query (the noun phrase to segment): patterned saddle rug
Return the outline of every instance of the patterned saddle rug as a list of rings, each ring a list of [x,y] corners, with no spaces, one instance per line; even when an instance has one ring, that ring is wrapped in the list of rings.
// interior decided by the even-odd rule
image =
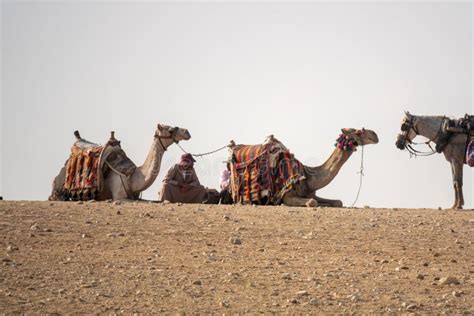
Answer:
[[[63,189],[60,193],[65,200],[89,200],[93,199],[100,200],[102,196],[103,182],[104,176],[107,172],[111,171],[116,173],[123,177],[129,177],[134,173],[136,166],[127,156],[120,146],[120,142],[111,138],[105,146],[102,146],[88,141],[84,139],[80,139],[75,142],[71,148],[71,153],[65,165],[66,171],[66,177],[64,182]]]
[[[68,198],[75,200],[79,199],[83,200],[93,199],[97,197],[99,186],[99,181],[98,172],[101,153],[103,152],[104,147],[84,140],[80,140],[73,144],[70,156],[66,164],[66,177],[64,185],[64,190]]]
[[[292,189],[294,185],[304,178],[304,167],[282,143],[277,140],[272,138],[270,141],[260,145],[237,145],[231,148],[231,179],[230,184],[231,194],[234,202],[239,202],[245,204],[280,204],[285,194]]]

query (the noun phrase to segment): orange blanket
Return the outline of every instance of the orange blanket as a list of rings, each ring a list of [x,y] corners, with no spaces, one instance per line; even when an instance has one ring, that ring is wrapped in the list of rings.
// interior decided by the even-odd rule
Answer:
[[[100,156],[104,147],[100,146],[95,146],[81,147],[75,144],[71,147],[71,154],[66,166],[66,180],[64,186],[64,188],[70,198],[74,200],[77,199],[85,200],[94,198],[97,193],[99,185],[98,171]]]

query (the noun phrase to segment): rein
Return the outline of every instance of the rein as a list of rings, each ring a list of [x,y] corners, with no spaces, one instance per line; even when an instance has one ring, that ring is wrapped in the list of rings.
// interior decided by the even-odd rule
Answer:
[[[219,148],[212,151],[207,152],[198,154],[190,153],[192,156],[197,157],[201,157],[216,153],[228,147],[228,145],[226,145],[224,146]],[[178,143],[176,143],[179,148],[185,153],[189,153]]]
[[[415,158],[419,156],[423,157],[430,156],[437,153],[431,146],[431,144],[430,146],[431,140],[426,141],[428,142],[422,143],[412,143],[415,145],[419,145],[424,144],[428,145],[431,150],[431,152],[422,152],[417,150],[410,144],[405,145],[405,147],[409,153],[411,158],[413,155]]]
[[[344,133],[339,135],[339,137],[336,141],[335,147],[339,148],[340,150],[344,150],[353,152],[356,151],[358,146],[361,145],[361,162],[359,170],[357,173],[359,174],[359,185],[355,199],[350,206],[352,209],[358,200],[361,190],[363,182],[364,170],[364,143],[359,144],[351,137],[344,134]]]
[[[361,160],[360,169],[358,173],[360,174],[359,181],[359,187],[354,201],[351,205],[350,207],[352,208],[358,200],[362,185],[362,184],[364,173],[363,174],[364,169],[364,165],[363,167],[364,161],[364,146],[361,146]]]
[[[402,124],[402,130],[404,133],[405,143],[407,140],[409,144],[405,144],[405,149],[409,152],[410,156],[415,158],[419,156],[423,157],[430,156],[437,153],[432,147],[430,143],[435,141],[428,138],[428,141],[419,143],[414,142],[408,139],[408,135],[411,128],[417,136],[420,135],[418,129],[415,125],[413,121],[413,116],[408,123]],[[423,144],[428,146],[431,150],[431,152],[423,152],[416,149],[411,145],[423,145]],[[438,131],[434,139],[438,139],[441,133],[444,123],[447,118],[445,116],[441,122],[441,123]]]

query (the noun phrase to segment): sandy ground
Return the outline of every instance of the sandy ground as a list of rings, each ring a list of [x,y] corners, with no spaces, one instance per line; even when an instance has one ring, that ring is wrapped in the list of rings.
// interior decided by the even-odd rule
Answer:
[[[421,209],[357,209],[221,206],[136,203],[87,203],[0,201],[0,311],[7,313],[120,313],[195,312],[206,313],[265,312],[288,313],[371,313],[474,314],[474,211],[461,211]]]

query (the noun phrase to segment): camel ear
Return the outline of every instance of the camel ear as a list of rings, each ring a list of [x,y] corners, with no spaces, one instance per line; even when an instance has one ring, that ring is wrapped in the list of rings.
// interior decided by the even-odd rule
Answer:
[[[163,126],[161,124],[157,124],[157,128],[160,132],[161,131],[163,130]]]
[[[405,115],[407,116],[411,116],[410,115],[409,111],[405,111]]]

